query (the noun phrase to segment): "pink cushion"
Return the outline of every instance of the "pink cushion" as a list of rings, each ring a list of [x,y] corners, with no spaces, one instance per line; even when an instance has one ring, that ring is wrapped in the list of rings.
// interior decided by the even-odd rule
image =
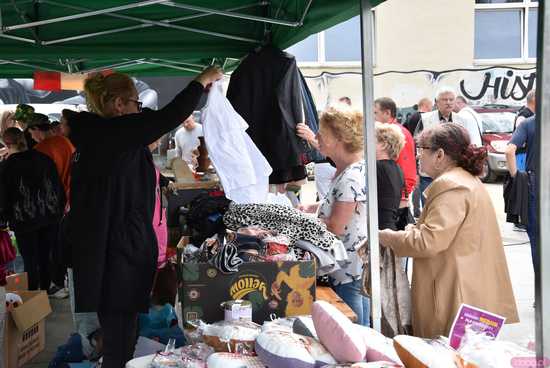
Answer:
[[[335,307],[324,301],[317,301],[313,304],[312,313],[312,317],[316,331],[321,342],[338,362],[342,363],[363,361],[366,353],[366,346],[361,334],[347,317]]]

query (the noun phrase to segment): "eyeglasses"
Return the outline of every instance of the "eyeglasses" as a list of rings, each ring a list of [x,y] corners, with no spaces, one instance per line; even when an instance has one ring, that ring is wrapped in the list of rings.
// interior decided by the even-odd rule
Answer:
[[[417,146],[417,152],[418,154],[422,154],[424,150],[431,150],[434,148],[430,146]]]
[[[135,103],[136,103],[137,107],[139,112],[142,112],[143,104],[144,103],[138,100],[130,99],[128,100]]]

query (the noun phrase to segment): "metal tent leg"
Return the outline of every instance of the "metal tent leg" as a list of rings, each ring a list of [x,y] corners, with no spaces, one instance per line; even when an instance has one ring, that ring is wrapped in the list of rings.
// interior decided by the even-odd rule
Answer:
[[[540,1],[539,6],[538,20],[537,89],[537,137],[539,141],[539,160],[536,172],[538,189],[538,233],[537,252],[539,260],[539,271],[535,275],[535,285],[536,307],[535,313],[537,358],[539,363],[537,367],[545,367],[550,357],[550,316],[548,312],[550,308],[550,228],[547,224],[550,224],[550,166],[546,154],[550,148],[550,65],[546,64],[550,61],[550,6],[546,6],[545,1]]]
[[[377,331],[381,331],[381,321],[379,251],[378,228],[377,184],[375,131],[373,101],[374,90],[373,83],[373,72],[374,56],[371,51],[371,46],[373,42],[373,23],[372,6],[369,0],[361,0],[361,25],[362,59],[363,108],[364,114],[364,144],[366,167],[367,198],[368,217],[367,221],[368,231],[371,280],[371,307],[372,325]]]

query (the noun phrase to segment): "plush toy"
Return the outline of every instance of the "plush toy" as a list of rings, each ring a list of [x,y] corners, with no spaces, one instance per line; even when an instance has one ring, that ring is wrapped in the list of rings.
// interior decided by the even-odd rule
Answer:
[[[5,298],[6,296],[6,311],[9,312],[13,310],[23,303],[23,301],[21,297],[17,294],[11,293],[6,293]]]

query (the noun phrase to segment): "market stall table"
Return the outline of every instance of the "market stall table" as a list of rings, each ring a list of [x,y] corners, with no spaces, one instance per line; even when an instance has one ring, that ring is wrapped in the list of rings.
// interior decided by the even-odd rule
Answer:
[[[316,291],[316,300],[322,300],[328,302],[334,306],[353,322],[357,322],[357,316],[353,310],[334,292],[334,290],[329,287],[325,287],[317,286]]]

